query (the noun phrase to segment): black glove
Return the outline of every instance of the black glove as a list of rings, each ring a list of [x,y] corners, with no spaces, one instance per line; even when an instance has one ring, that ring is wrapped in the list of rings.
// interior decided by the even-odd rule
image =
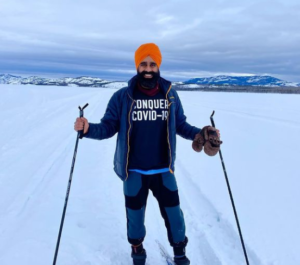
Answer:
[[[214,127],[210,126],[204,126],[200,132],[196,134],[192,144],[192,148],[197,152],[201,152],[204,145],[204,151],[207,155],[212,156],[216,155],[220,149],[220,144],[221,146],[222,142],[219,137],[217,131]]]

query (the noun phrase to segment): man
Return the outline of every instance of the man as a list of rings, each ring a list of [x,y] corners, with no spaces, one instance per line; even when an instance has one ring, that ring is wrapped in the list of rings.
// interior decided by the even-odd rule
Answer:
[[[199,153],[203,147],[206,154],[214,155],[218,152],[221,143],[219,131],[209,126],[205,126],[202,130],[187,123],[179,97],[176,91],[171,88],[171,83],[160,76],[160,68],[162,57],[158,46],[152,43],[148,43],[140,46],[135,53],[135,62],[137,73],[128,83],[128,87],[121,89],[114,93],[109,102],[104,116],[98,124],[91,123],[85,118],[77,118],[74,127],[76,131],[84,130],[84,137],[101,140],[111,137],[116,133],[118,133],[114,162],[114,169],[116,173],[123,181],[127,220],[127,236],[132,249],[131,255],[135,265],[143,265],[146,261],[146,252],[142,244],[146,234],[144,223],[146,205],[149,188],[157,200],[167,229],[168,239],[174,251],[174,262],[178,265],[189,265],[190,261],[185,254],[185,248],[188,242],[185,232],[184,216],[180,208],[177,184],[175,179],[174,170],[176,143],[176,134],[193,141],[192,148]]]

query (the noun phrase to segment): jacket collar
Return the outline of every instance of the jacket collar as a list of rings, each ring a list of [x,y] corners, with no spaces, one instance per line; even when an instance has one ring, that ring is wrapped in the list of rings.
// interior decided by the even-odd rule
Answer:
[[[171,85],[171,82],[161,77],[160,77],[158,81],[160,89],[162,90],[165,95],[166,95]],[[137,84],[137,75],[135,75],[129,80],[128,85],[127,91],[131,98],[133,97],[133,92]]]

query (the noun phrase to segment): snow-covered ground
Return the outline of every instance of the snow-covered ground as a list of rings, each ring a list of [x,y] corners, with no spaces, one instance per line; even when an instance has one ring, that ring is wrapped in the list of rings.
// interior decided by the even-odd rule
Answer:
[[[100,121],[113,89],[66,87],[53,87],[0,85],[1,130],[0,145],[0,265],[31,265],[52,264],[70,171],[76,137],[73,127],[74,120],[78,115],[78,105],[91,104],[85,111],[85,117],[92,122]],[[250,265],[300,265],[300,227],[299,157],[300,143],[297,138],[300,133],[300,97],[296,95],[189,92],[179,92],[189,122],[199,127],[210,124],[209,115],[215,110],[215,121],[224,142],[222,150],[250,260]],[[116,137],[104,141],[80,140],[69,201],[57,264],[62,265],[126,265],[131,264],[130,249],[126,236],[126,223],[122,183],[112,170]],[[210,157],[194,152],[190,142],[178,137],[176,168],[175,173],[179,187],[182,208],[184,212],[189,240],[187,251],[193,265],[241,265],[245,264],[219,156]],[[158,241],[171,253],[157,203],[151,194],[148,201],[146,217],[147,235],[145,242],[149,265],[166,264],[159,252]]]

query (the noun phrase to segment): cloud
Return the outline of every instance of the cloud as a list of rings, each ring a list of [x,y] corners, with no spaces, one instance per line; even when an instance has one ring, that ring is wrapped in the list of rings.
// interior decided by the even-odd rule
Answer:
[[[171,16],[164,14],[159,14],[157,17],[156,21],[155,21],[156,23],[161,25],[165,24],[169,24],[172,21],[174,21],[174,17],[172,16]]]
[[[266,1],[262,0],[244,1],[233,0],[229,1],[215,0],[209,2],[200,0],[134,1],[113,0],[109,1],[84,0],[55,0],[33,1],[12,0],[1,3],[0,16],[0,72],[26,72],[51,74],[85,74],[108,75],[117,79],[129,78],[134,71],[134,52],[141,43],[154,42],[158,44],[163,54],[162,72],[172,78],[187,78],[195,74],[208,73],[212,75],[219,73],[263,74],[268,73],[281,76],[290,81],[300,81],[299,72],[300,50],[299,52],[300,35],[298,27],[300,23],[300,4],[295,0]]]

